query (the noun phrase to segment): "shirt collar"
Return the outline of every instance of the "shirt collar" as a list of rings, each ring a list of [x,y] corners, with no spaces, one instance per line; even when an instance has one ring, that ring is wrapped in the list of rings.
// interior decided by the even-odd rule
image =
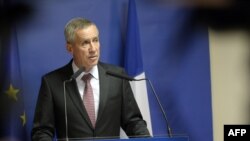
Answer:
[[[93,76],[93,78],[97,79],[98,81],[99,77],[98,73],[99,74],[98,72],[98,68],[96,64],[89,72],[85,72],[85,71],[80,74],[77,78],[77,79],[81,79],[84,74],[89,73]],[[72,61],[72,66],[74,74],[78,69],[79,69],[76,65],[74,61]]]

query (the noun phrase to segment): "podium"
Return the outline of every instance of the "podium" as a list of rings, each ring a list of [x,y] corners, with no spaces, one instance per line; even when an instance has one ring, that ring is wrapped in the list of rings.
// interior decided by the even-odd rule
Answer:
[[[142,138],[138,138],[122,139],[70,139],[67,141],[189,141],[189,138],[186,136],[181,137],[183,136],[179,137],[154,137]],[[58,141],[60,141],[59,139]]]
[[[153,137],[149,138],[134,138],[130,139],[132,138],[128,139],[109,139],[99,140],[102,141],[189,141],[188,138],[189,137],[170,137],[172,138],[166,137]],[[99,141],[98,139],[97,141]]]

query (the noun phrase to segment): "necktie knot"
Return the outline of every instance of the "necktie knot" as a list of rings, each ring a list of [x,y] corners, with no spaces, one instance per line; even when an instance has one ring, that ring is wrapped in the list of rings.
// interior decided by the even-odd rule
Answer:
[[[88,74],[85,74],[82,78],[82,79],[85,83],[89,81],[91,81],[89,80],[93,77],[92,76],[89,72]]]

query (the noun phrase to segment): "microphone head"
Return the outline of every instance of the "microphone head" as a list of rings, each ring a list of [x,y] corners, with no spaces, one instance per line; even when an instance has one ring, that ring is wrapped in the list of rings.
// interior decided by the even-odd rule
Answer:
[[[117,72],[106,71],[106,74],[109,75],[119,78],[124,79],[130,81],[134,81],[137,80],[125,74],[115,73]]]
[[[71,79],[76,79],[85,69],[83,66],[79,68],[71,77]]]

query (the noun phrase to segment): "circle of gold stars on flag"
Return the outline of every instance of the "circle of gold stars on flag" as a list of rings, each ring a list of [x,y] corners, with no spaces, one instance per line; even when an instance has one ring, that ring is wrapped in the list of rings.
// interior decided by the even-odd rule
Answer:
[[[18,96],[17,95],[19,94],[20,90],[16,88],[15,88],[11,83],[9,87],[5,92],[5,94],[11,99],[17,102],[18,100]],[[25,110],[20,116],[21,121],[23,126],[25,126],[26,122],[26,115]]]

